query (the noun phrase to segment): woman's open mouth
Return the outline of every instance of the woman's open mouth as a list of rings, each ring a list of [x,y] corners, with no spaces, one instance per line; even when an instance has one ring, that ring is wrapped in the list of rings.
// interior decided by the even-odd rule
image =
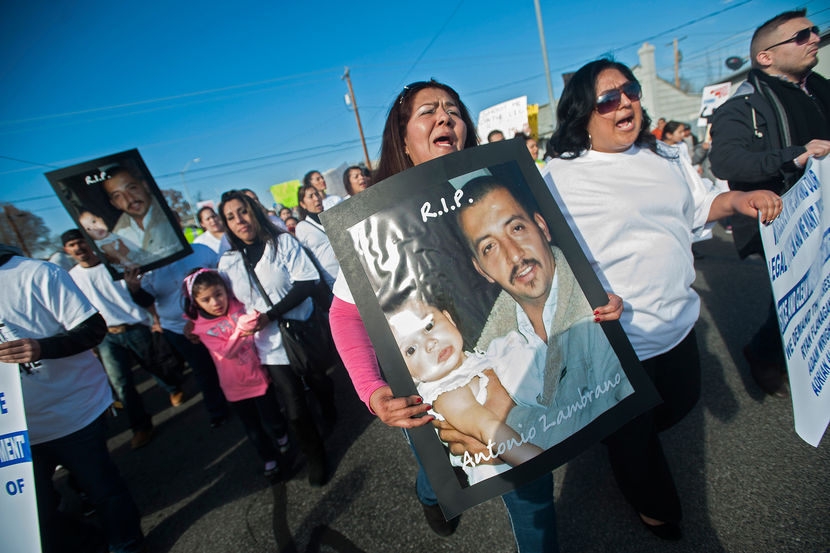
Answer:
[[[634,116],[633,114],[616,122],[615,125],[616,128],[622,131],[630,131],[634,129]]]

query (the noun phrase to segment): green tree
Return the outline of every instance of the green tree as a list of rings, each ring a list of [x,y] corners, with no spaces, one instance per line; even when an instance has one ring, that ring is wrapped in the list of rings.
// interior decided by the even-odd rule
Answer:
[[[27,255],[36,256],[46,256],[58,249],[57,244],[52,238],[49,230],[42,218],[29,211],[18,208],[10,203],[2,202],[0,206],[0,239],[3,243],[20,247]]]

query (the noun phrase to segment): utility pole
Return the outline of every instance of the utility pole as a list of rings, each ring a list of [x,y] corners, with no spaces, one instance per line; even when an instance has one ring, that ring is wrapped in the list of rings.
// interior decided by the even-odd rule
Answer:
[[[356,102],[350,77],[349,68],[345,67],[345,72],[342,78],[346,80],[348,85],[349,93],[356,117],[358,127],[365,158],[366,165],[368,170],[372,172],[372,167],[367,148],[361,123],[358,111],[358,107]]]
[[[11,227],[13,231],[17,238],[22,250],[26,257],[31,257],[31,255],[18,228],[13,219],[13,217],[8,204],[4,205],[4,212]]]
[[[534,0],[537,23],[541,46],[549,96],[553,127],[556,128],[556,107],[553,90],[548,59],[545,39],[541,12],[539,0]]]
[[[674,82],[676,88],[680,88],[679,65],[682,57],[678,46],[679,41],[683,40],[688,37],[684,36],[680,38],[674,38],[672,43],[674,51],[674,73],[675,77]]]

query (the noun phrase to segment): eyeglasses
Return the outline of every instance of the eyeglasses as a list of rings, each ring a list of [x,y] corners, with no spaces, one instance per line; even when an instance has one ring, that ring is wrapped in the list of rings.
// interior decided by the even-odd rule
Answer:
[[[612,112],[619,108],[623,93],[632,102],[640,100],[642,90],[640,84],[635,81],[629,81],[618,88],[603,92],[596,100],[596,109],[599,114],[603,115]]]
[[[820,35],[818,26],[813,26],[811,27],[805,28],[799,31],[792,37],[788,39],[772,45],[764,49],[767,50],[785,44],[792,42],[794,42],[798,45],[802,45],[808,42],[812,34]]]

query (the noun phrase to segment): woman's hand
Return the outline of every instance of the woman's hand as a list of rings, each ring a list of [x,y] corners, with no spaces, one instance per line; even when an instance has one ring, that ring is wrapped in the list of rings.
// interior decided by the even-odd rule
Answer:
[[[267,326],[272,322],[265,313],[260,313],[256,319],[256,323],[252,329],[244,331],[240,333],[243,336],[247,336],[252,335],[261,330]]]
[[[622,298],[614,294],[608,293],[609,302],[605,305],[599,307],[594,310],[594,321],[598,323],[600,322],[618,320],[623,312],[623,303]]]
[[[411,428],[424,425],[435,419],[430,415],[418,417],[416,416],[428,411],[432,406],[423,403],[418,395],[396,398],[393,394],[389,386],[383,386],[373,392],[369,402],[372,409],[379,418],[386,424],[394,427]]]
[[[0,343],[0,362],[15,364],[33,362],[40,360],[40,346],[37,340],[30,338],[25,338],[2,343]]]
[[[733,206],[736,212],[755,218],[760,212],[762,224],[769,224],[781,213],[783,206],[783,202],[777,194],[767,190],[755,190],[757,191],[744,192],[737,196],[733,200]]]

